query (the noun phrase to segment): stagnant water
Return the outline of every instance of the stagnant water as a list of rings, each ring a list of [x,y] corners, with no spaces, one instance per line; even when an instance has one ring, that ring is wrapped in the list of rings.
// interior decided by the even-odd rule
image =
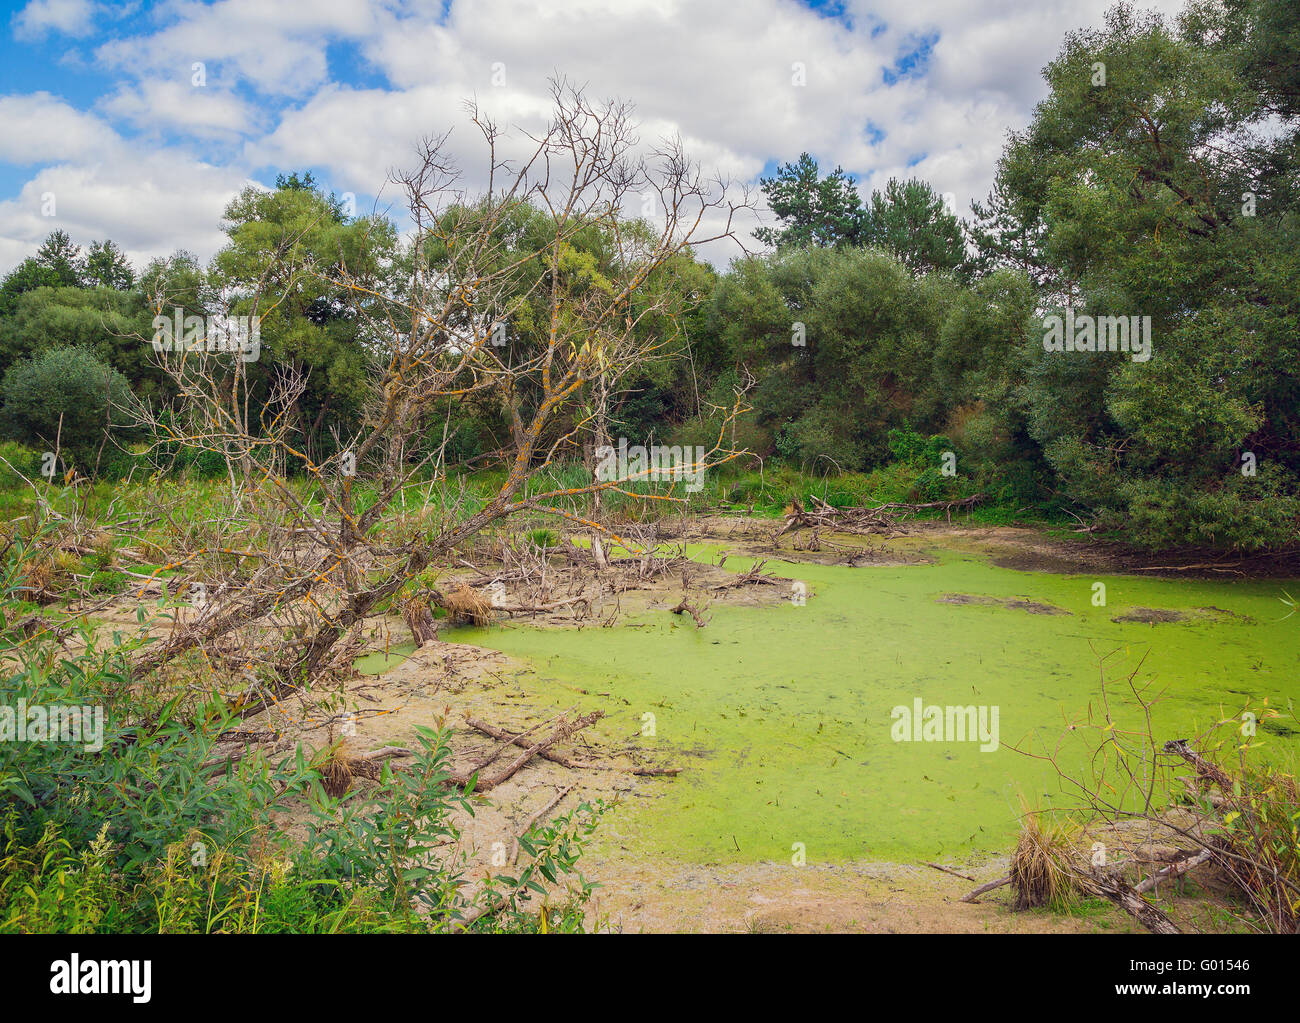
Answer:
[[[1299,592],[1295,584],[1273,580],[1228,582],[1057,574],[997,568],[983,552],[930,548],[933,564],[849,568],[770,562],[768,570],[808,585],[807,604],[744,608],[715,603],[706,629],[660,609],[611,628],[545,629],[523,625],[450,631],[444,637],[502,651],[532,664],[524,686],[537,705],[607,710],[607,734],[625,738],[688,770],[662,785],[662,798],[634,800],[620,813],[642,851],[692,861],[789,860],[794,843],[804,843],[808,859],[865,858],[893,859],[1007,850],[1023,806],[1075,806],[1051,767],[1010,747],[1044,753],[1062,740],[1060,763],[1078,769],[1096,733],[1066,732],[1070,720],[1098,704],[1101,656],[1118,706],[1130,671],[1162,694],[1152,720],[1157,741],[1190,736],[1248,704],[1279,707],[1284,717],[1261,722],[1259,737],[1278,758],[1290,757],[1300,746],[1287,701],[1300,694],[1300,616],[1290,619],[1281,597]],[[999,746],[989,752],[967,741],[897,741],[894,708],[919,701],[924,705],[997,708]],[[1115,622],[1136,608],[1175,611],[1187,617],[1174,623]],[[1031,613],[1022,601],[1056,607],[1069,614]],[[1094,606],[1094,582],[1106,584],[1106,606]],[[641,736],[648,714],[654,714],[654,737]],[[741,571],[751,563],[732,557],[726,568]],[[697,547],[691,556],[708,561],[715,552]],[[576,689],[622,697],[575,697]],[[1131,704],[1119,716],[1135,724]]]

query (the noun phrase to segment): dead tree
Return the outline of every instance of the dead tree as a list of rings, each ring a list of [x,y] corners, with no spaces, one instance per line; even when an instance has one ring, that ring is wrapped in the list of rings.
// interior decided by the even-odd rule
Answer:
[[[469,111],[487,149],[486,191],[474,198],[463,191],[443,136],[422,141],[414,169],[397,175],[414,227],[406,277],[386,282],[341,266],[285,268],[264,278],[292,282],[295,273],[318,273],[331,282],[363,324],[370,357],[370,395],[360,429],[323,463],[305,455],[290,414],[304,383],[292,373],[279,374],[259,415],[252,414],[239,367],[221,369],[221,355],[165,364],[182,388],[187,416],[142,415],[160,440],[238,455],[230,486],[249,528],[242,541],[222,549],[181,552],[176,561],[199,576],[221,569],[225,588],[135,660],[140,676],[197,647],[210,657],[239,634],[239,657],[262,664],[271,697],[309,682],[322,671],[340,637],[485,528],[522,510],[552,514],[602,530],[575,512],[575,498],[611,489],[628,494],[629,484],[653,475],[650,469],[576,487],[531,485],[601,428],[592,393],[606,397],[665,348],[664,323],[678,312],[661,277],[696,244],[731,236],[735,217],[752,202],[724,181],[705,178],[673,140],[641,156],[627,104],[594,104],[579,90],[554,82],[554,116],[542,132],[513,139],[473,108]],[[448,435],[421,460],[412,456],[453,403],[470,399],[498,402],[511,426],[510,444],[498,454],[508,470],[499,489],[483,503],[471,503],[447,473]],[[572,255],[582,233],[598,232],[613,255],[597,277],[574,269]],[[712,449],[683,468],[685,474],[705,471],[739,455],[724,445],[725,427],[742,408],[739,394]],[[500,326],[526,310],[540,327],[526,345],[504,340]],[[665,219],[654,229],[623,215],[647,194],[658,196]],[[393,516],[392,505],[410,500],[422,506],[421,516]],[[536,230],[522,242],[518,228],[527,220]],[[266,305],[275,299],[263,282],[257,283]],[[258,640],[288,633],[290,643]],[[676,489],[659,500],[682,500]],[[306,478],[291,484],[290,469]],[[248,656],[262,642],[261,659]]]

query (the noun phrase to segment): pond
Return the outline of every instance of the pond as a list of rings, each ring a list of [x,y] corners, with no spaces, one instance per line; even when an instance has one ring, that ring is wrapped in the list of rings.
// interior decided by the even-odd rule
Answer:
[[[1008,851],[1022,806],[1069,807],[1078,803],[1046,762],[1025,754],[1048,752],[1064,737],[1059,760],[1070,769],[1082,766],[1095,732],[1065,730],[1091,706],[1097,713],[1102,656],[1115,698],[1128,691],[1122,680],[1135,670],[1161,697],[1153,713],[1156,740],[1188,737],[1267,698],[1284,716],[1260,723],[1259,737],[1280,758],[1300,748],[1287,700],[1300,694],[1300,616],[1288,620],[1283,595],[1300,591],[1289,581],[1211,581],[1058,574],[998,567],[981,551],[951,545],[925,550],[930,563],[856,568],[769,562],[767,571],[805,584],[810,594],[803,606],[732,607],[715,600],[706,629],[661,610],[622,619],[616,628],[553,629],[520,625],[449,630],[443,638],[495,649],[524,660],[535,670],[523,684],[538,706],[603,708],[607,733],[686,769],[673,781],[657,782],[662,798],[629,800],[620,815],[642,851],[694,862],[788,860],[801,842],[809,861],[854,858],[895,859]],[[915,709],[976,707],[988,729],[983,741],[948,730],[916,731],[895,708]],[[1131,697],[1118,716],[1129,725],[1139,721]],[[1105,584],[1106,606],[1094,606],[1095,583]],[[717,551],[696,546],[690,556],[709,561]],[[732,557],[725,567],[741,572],[753,562]]]

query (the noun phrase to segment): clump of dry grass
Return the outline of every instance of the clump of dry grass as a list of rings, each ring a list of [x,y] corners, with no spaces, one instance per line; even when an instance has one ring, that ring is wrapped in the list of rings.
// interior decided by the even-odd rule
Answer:
[[[449,620],[456,622],[468,622],[474,625],[483,626],[490,624],[493,616],[492,604],[489,599],[465,584],[462,584],[442,598],[441,605],[447,612]]]
[[[1023,817],[1022,828],[1011,863],[1010,873],[1016,893],[1014,909],[1019,910],[1048,905],[1058,906],[1070,901],[1073,893],[1070,865],[1074,855],[1074,845],[1064,827],[1053,824],[1044,825],[1037,814],[1030,812]]]
[[[54,602],[71,583],[73,574],[80,565],[79,559],[68,551],[37,551],[21,565],[22,585],[25,590],[25,598],[33,602],[44,604]]]
[[[344,743],[340,742],[331,747],[326,758],[319,769],[323,786],[327,794],[333,798],[340,798],[349,788],[355,773],[353,760],[346,751]]]

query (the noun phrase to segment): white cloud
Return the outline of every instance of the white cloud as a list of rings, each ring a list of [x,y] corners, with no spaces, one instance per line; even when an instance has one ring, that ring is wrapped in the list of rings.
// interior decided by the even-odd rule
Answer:
[[[45,168],[28,181],[14,198],[0,201],[0,260],[10,267],[32,253],[50,230],[63,229],[80,245],[95,239],[112,238],[140,268],[150,259],[184,247],[207,260],[224,242],[219,223],[226,204],[249,181],[237,170],[210,166],[166,150],[135,154],[125,149],[116,152],[112,160],[74,165],[62,164]],[[47,196],[54,199],[54,216],[44,216]]]
[[[84,113],[45,91],[31,94],[0,96],[0,161],[21,165],[37,164],[56,161],[97,158],[117,143],[118,136],[104,121],[92,114]]]
[[[213,87],[194,87],[188,80],[147,79],[136,85],[124,85],[102,102],[101,109],[107,114],[125,121],[145,132],[167,131],[202,139],[233,139],[257,128],[262,119],[261,113],[232,92]]]
[[[109,41],[98,48],[95,55],[108,66],[128,74],[142,72],[163,76],[179,67],[189,70],[195,62],[204,64],[209,83],[227,88],[244,82],[267,94],[305,96],[326,81],[326,43],[335,38],[363,38],[373,29],[372,5],[363,0],[318,0],[297,4],[270,3],[265,0],[222,0],[213,4],[184,0],[161,7],[157,15],[164,25],[155,32]]]
[[[95,30],[94,21],[97,5],[87,0],[32,0],[13,17],[14,35],[21,40],[41,39],[52,32],[75,37],[86,36]]]
[[[450,145],[472,187],[482,183],[483,149],[461,107],[471,97],[502,123],[538,128],[548,112],[547,79],[557,72],[587,86],[591,98],[619,97],[635,102],[644,143],[679,134],[704,168],[754,183],[764,167],[812,151],[827,169],[839,164],[860,176],[864,194],[893,177],[921,176],[956,196],[959,213],[988,192],[1007,129],[1024,126],[1045,90],[1039,70],[1058,53],[1065,31],[1101,23],[1111,0],[939,0],[847,0],[845,17],[826,17],[790,0],[583,0],[538,5],[532,0],[454,0],[445,11],[440,0],[318,0],[302,5],[267,4],[261,0],[176,1],[153,9],[142,32],[101,44],[94,55],[117,79],[92,115],[43,93],[0,99],[0,160],[27,165],[49,163],[105,209],[83,204],[87,231],[96,236],[133,230],[131,218],[113,211],[167,209],[134,235],[139,249],[214,246],[220,206],[251,168],[318,168],[326,186],[402,205],[385,181],[391,169],[411,163],[416,139],[457,126]],[[121,139],[110,124],[150,139],[152,158],[188,170],[176,177],[143,167],[138,136],[126,160],[102,162]],[[32,237],[33,224],[11,222],[17,199],[0,204],[0,269],[13,260],[13,239]],[[887,85],[884,72],[923,40],[933,45],[911,74]],[[163,147],[162,138],[194,142],[217,166],[199,165],[188,148]],[[192,89],[188,78],[194,60],[207,64],[207,91]],[[1181,8],[1182,0],[1143,0],[1168,14]],[[806,67],[806,86],[790,82],[796,60]],[[58,1],[38,5],[52,29]],[[22,187],[23,200],[48,167]],[[134,184],[123,167],[143,173]],[[494,64],[506,83],[493,85]]]

